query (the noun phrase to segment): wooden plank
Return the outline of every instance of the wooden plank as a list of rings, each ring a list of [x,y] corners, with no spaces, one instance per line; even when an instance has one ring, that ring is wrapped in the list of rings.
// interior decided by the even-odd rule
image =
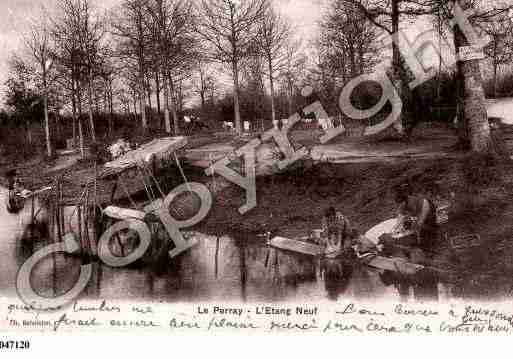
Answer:
[[[392,257],[374,256],[361,258],[360,261],[365,265],[382,270],[388,270],[405,274],[412,275],[423,269],[427,268],[440,273],[446,272],[435,268],[427,267],[423,265],[412,263],[403,258]],[[294,239],[279,237],[275,237],[270,242],[271,247],[304,255],[315,256],[321,256],[324,252],[323,247],[318,245]]]
[[[405,274],[416,274],[420,270],[426,268],[421,265],[408,262],[404,259],[400,258],[392,258],[377,256],[365,262],[369,266],[379,269],[384,270],[388,270]]]
[[[27,199],[38,195],[46,192],[52,190],[52,186],[48,186],[35,191],[33,191],[25,190],[20,193],[20,197]]]
[[[101,176],[102,178],[120,172],[138,165],[141,162],[149,164],[156,158],[161,159],[167,155],[184,147],[187,145],[187,139],[184,137],[168,137],[166,138],[156,139],[148,143],[142,145],[138,148],[127,153],[113,161],[109,162],[104,165],[104,171]]]
[[[141,211],[136,210],[117,207],[113,206],[109,206],[103,210],[104,215],[108,216],[108,217],[121,220],[132,219],[144,220],[146,213]]]
[[[321,246],[315,244],[309,243],[302,241],[281,237],[276,237],[271,240],[270,245],[275,248],[283,250],[291,251],[296,253],[313,256],[318,256],[322,254],[323,250]]]

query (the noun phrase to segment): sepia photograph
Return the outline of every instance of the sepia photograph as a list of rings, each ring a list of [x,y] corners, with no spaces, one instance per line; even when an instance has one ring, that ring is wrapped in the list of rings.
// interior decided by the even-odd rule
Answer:
[[[0,352],[32,350],[26,333],[168,333],[223,332],[350,334],[513,334],[513,101],[513,0],[0,0],[0,58]]]

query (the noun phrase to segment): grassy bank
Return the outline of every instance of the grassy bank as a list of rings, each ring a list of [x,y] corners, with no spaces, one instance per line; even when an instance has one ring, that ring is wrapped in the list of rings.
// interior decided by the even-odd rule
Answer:
[[[423,194],[435,200],[453,198],[448,223],[442,226],[443,235],[437,244],[435,258],[457,265],[467,295],[479,297],[489,292],[495,295],[508,295],[512,286],[511,279],[513,272],[513,246],[510,241],[513,236],[513,164],[470,155],[460,160],[430,160],[389,164],[322,164],[288,173],[269,179],[257,179],[257,207],[242,216],[237,210],[245,201],[245,194],[242,189],[232,186],[215,196],[214,204],[207,218],[197,226],[198,230],[214,234],[223,234],[230,232],[240,236],[270,231],[274,234],[292,237],[306,235],[312,228],[319,228],[323,211],[329,206],[334,206],[348,216],[356,228],[362,233],[381,221],[394,217],[396,208],[391,192],[395,185],[408,182],[413,188],[415,193]],[[462,252],[452,252],[446,238],[468,234],[478,234],[481,239],[479,245]]]

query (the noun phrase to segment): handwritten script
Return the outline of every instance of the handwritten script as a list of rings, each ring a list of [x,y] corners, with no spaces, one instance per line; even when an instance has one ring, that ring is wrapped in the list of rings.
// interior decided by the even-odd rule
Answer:
[[[366,305],[350,302],[341,304],[337,303],[328,306],[296,305],[180,305],[157,303],[150,304],[116,303],[105,300],[83,302],[77,301],[69,306],[51,311],[43,311],[25,304],[11,303],[3,307],[2,329],[16,331],[49,331],[53,332],[108,331],[161,331],[177,332],[194,331],[217,332],[229,331],[250,332],[294,332],[327,334],[360,333],[385,334],[430,334],[434,333],[489,334],[510,334],[513,330],[513,313],[497,308],[481,305],[444,306],[433,304],[418,304],[402,303],[382,305]]]

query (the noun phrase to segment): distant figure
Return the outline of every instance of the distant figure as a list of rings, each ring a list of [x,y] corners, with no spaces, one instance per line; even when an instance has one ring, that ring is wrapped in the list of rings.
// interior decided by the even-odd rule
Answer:
[[[327,128],[327,126],[326,119],[322,118],[319,118],[318,121],[319,125],[322,130],[326,130]]]
[[[231,122],[223,121],[223,129],[228,130],[233,130],[234,127],[233,122]]]

